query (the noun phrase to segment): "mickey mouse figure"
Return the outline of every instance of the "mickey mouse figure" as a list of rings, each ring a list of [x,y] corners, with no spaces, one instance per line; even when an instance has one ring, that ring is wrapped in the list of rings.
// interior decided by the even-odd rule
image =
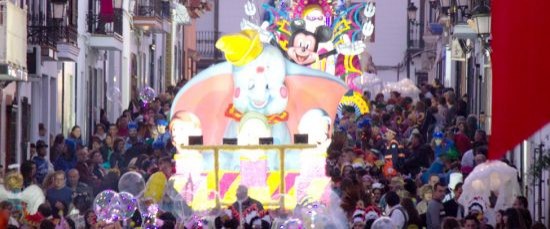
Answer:
[[[329,42],[332,38],[332,32],[330,28],[326,26],[318,26],[315,31],[315,33],[312,33],[307,30],[305,21],[301,19],[297,19],[292,22],[291,27],[293,33],[290,38],[289,45],[287,52],[288,57],[294,62],[303,66],[307,66],[327,57],[335,54],[352,55],[357,55],[363,52],[366,47],[362,41],[350,42],[348,37],[344,43],[338,45],[332,50],[318,55],[318,48],[320,43]]]
[[[351,42],[348,36],[345,35],[340,38],[345,40],[340,44],[335,46],[335,49],[322,54],[318,54],[319,43],[329,42],[332,38],[332,29],[324,25],[317,27],[314,33],[311,32],[306,29],[306,22],[302,19],[296,19],[291,22],[291,28],[292,34],[289,40],[288,49],[286,50],[286,55],[295,63],[304,66],[308,66],[316,62],[332,55],[339,54],[351,56],[360,54],[365,51],[366,45],[361,41]],[[265,22],[260,26],[256,25],[245,19],[243,19],[241,23],[241,29],[252,29],[258,31],[262,42],[271,44],[278,47],[281,51],[285,52],[283,48],[278,43],[274,35],[266,29],[269,23]]]
[[[318,26],[314,34],[306,30],[306,25],[304,20],[299,19],[292,22],[291,26],[293,33],[290,39],[289,43],[289,47],[287,53],[288,57],[294,62],[301,65],[309,65],[315,62],[318,58],[323,59],[318,55],[317,51],[319,43],[323,43],[329,41],[332,36],[330,29],[326,26]]]

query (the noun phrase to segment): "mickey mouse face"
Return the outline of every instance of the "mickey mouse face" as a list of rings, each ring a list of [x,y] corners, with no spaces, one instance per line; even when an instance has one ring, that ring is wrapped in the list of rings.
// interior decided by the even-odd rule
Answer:
[[[314,34],[304,31],[303,32],[299,32],[293,36],[292,43],[291,47],[289,47],[287,53],[290,58],[296,63],[302,65],[308,65],[313,63],[317,58],[316,47],[318,42]]]

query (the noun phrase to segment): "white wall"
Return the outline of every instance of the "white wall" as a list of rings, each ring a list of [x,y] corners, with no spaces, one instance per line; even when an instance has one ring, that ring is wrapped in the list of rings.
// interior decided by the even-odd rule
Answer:
[[[400,63],[402,63],[406,50],[407,34],[407,0],[394,0],[390,1],[380,0],[376,2],[375,31],[375,42],[368,45],[368,52],[372,55],[375,66],[396,66]],[[387,82],[396,81],[398,72],[394,69],[390,70],[378,70],[378,75],[383,81]],[[406,70],[404,67],[399,74],[400,79],[406,78]]]

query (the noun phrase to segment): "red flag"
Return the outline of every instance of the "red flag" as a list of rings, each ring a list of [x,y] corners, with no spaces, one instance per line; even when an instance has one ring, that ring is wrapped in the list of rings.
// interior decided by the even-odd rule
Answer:
[[[510,0],[493,0],[492,5],[492,68],[493,72],[492,85],[492,117],[489,159],[499,159],[507,152],[550,122],[550,48],[548,30],[550,23],[550,15],[547,11],[550,7],[550,0],[540,0],[516,1]]]

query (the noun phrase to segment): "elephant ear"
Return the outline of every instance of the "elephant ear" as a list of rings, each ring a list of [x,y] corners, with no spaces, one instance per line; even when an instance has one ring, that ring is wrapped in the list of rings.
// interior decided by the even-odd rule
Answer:
[[[189,81],[177,94],[174,99],[171,109],[171,118],[177,111],[185,111],[192,112],[200,119],[203,136],[203,145],[217,145],[222,143],[224,132],[229,120],[225,115],[225,111],[232,102],[233,88],[232,66],[227,61],[213,66],[204,70]]]
[[[286,65],[287,71],[287,75],[285,82],[289,92],[287,111],[290,115],[287,123],[292,136],[298,132],[298,125],[303,114],[311,109],[321,109],[328,113],[331,119],[334,120],[339,102],[343,96],[348,90],[344,82],[336,77],[323,72],[295,64],[287,61]]]

